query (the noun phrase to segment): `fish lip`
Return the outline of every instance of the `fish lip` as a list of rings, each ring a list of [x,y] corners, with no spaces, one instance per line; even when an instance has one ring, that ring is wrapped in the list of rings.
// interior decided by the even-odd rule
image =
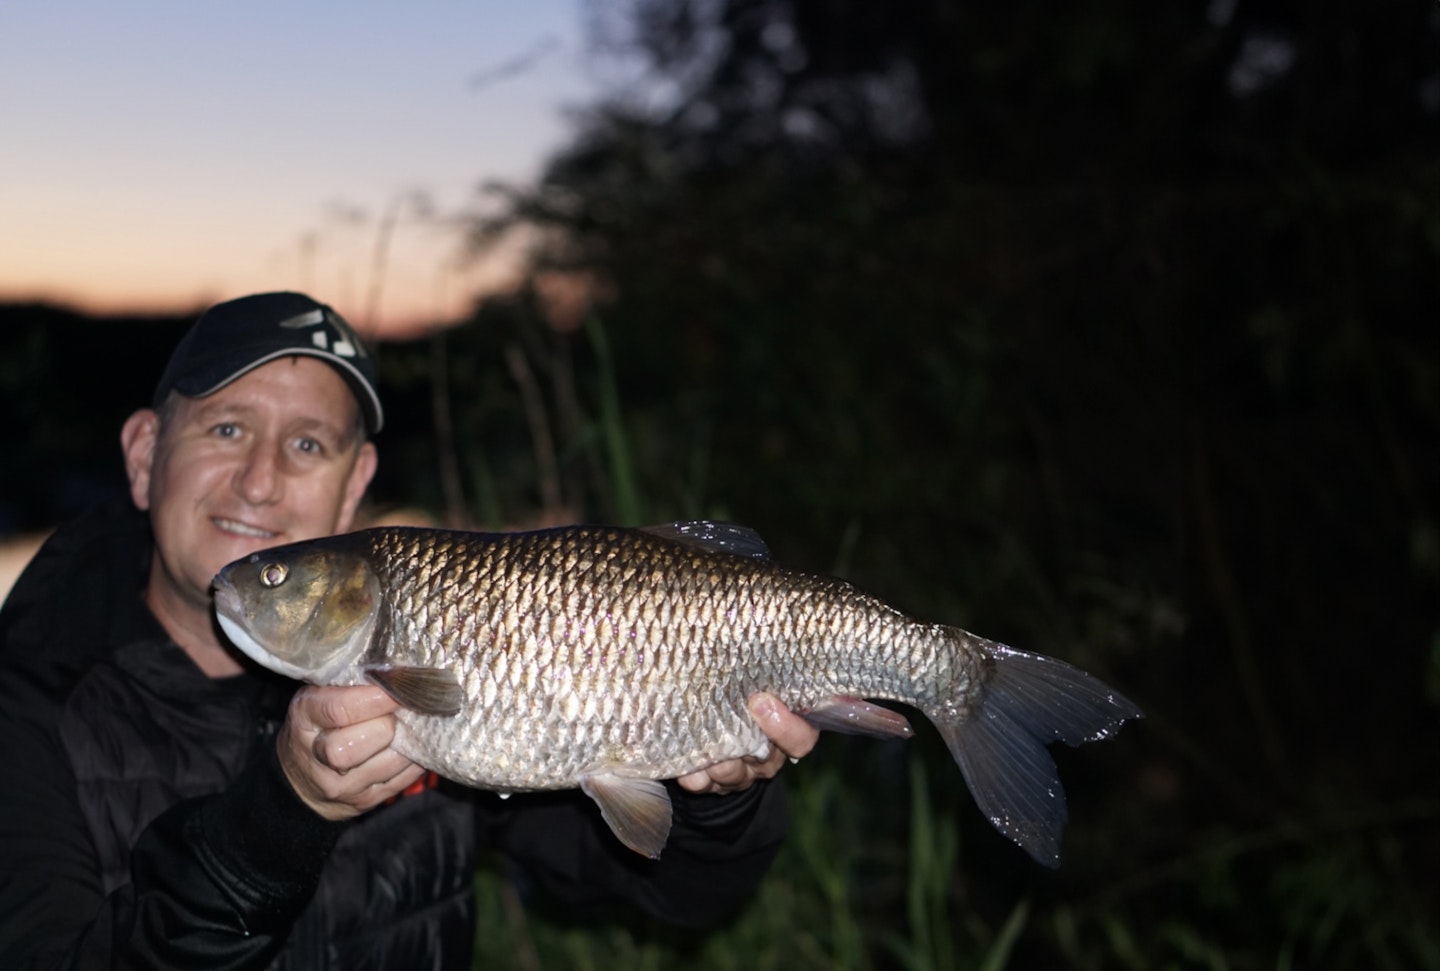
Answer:
[[[238,618],[243,612],[239,595],[234,585],[223,570],[212,581],[212,592],[216,611],[225,615]]]

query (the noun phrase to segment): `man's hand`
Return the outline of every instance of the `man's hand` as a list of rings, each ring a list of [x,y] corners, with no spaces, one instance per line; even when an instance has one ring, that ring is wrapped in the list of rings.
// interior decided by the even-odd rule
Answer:
[[[378,686],[304,686],[295,696],[277,738],[277,753],[286,777],[301,800],[326,819],[339,820],[356,816],[395,796],[422,776],[425,770],[390,749],[396,727],[393,712],[400,706]]]
[[[770,751],[767,758],[748,756],[719,763],[679,778],[677,784],[689,791],[699,793],[726,793],[745,790],[756,780],[774,778],[787,759],[798,759],[809,753],[818,739],[819,732],[801,717],[792,713],[774,696],[768,693],[758,692],[748,698],[748,709],[770,740]]]

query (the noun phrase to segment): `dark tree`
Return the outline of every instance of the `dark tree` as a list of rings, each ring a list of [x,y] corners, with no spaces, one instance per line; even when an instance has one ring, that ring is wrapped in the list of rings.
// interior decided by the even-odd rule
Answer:
[[[1217,909],[1215,943],[1236,967],[1267,966],[1266,942],[1290,939],[1298,964],[1325,956],[1335,967],[1403,966],[1437,897],[1422,874],[1440,864],[1434,737],[1440,664],[1440,368],[1436,324],[1440,231],[1435,165],[1440,98],[1435,8],[1422,3],[1126,2],[1004,4],[642,0],[593,8],[598,37],[642,66],[642,82],[597,106],[537,187],[509,191],[507,215],[476,228],[482,243],[520,222],[541,229],[536,274],[566,277],[590,292],[609,336],[654,514],[724,513],[751,523],[802,565],[838,570],[920,612],[953,618],[1026,647],[1070,657],[1135,690],[1151,718],[1114,756],[1078,759],[1077,799],[1108,824],[1065,869],[1064,887],[1117,887],[1105,900],[1162,954],[1167,916]],[[1328,865],[1340,876],[1316,900],[1284,889]],[[1394,887],[1394,907],[1375,914],[1354,901],[1357,886]],[[1314,915],[1328,904],[1356,931],[1320,941]],[[1214,880],[1252,896],[1217,904]]]

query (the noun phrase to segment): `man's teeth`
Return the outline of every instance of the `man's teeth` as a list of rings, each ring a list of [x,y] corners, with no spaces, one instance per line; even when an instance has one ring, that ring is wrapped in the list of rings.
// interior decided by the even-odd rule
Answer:
[[[226,531],[257,538],[272,538],[277,534],[229,519],[215,519],[217,526]]]

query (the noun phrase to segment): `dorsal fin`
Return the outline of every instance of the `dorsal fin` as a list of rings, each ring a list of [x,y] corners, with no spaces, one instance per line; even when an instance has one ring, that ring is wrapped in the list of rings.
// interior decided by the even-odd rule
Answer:
[[[767,561],[771,555],[768,547],[755,530],[748,527],[732,523],[698,520],[694,521],[681,521],[644,527],[643,531],[662,538],[708,552],[723,553]]]

